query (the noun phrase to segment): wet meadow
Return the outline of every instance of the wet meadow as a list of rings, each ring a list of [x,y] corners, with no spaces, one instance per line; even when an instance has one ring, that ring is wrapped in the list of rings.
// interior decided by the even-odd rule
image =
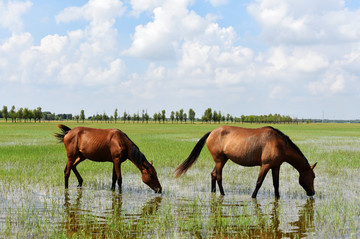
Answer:
[[[122,163],[122,176],[123,180],[122,193],[110,191],[112,179],[112,163],[98,163],[87,160],[79,164],[77,168],[84,180],[83,188],[77,188],[77,180],[72,172],[69,181],[69,189],[64,189],[64,170],[67,158],[64,145],[58,143],[53,134],[59,131],[55,122],[29,123],[6,123],[0,120],[0,238],[226,238],[360,238],[360,124],[283,124],[271,125],[288,135],[301,150],[311,164],[318,162],[315,171],[315,197],[309,198],[298,182],[298,172],[287,163],[282,164],[280,171],[280,199],[275,199],[272,182],[271,173],[267,175],[256,199],[251,199],[260,167],[243,167],[228,161],[223,170],[223,184],[226,196],[210,192],[211,182],[210,173],[214,166],[213,159],[205,146],[195,165],[184,175],[178,178],[174,178],[174,169],[185,160],[199,139],[206,133],[220,126],[219,124],[173,124],[169,123],[161,124],[116,123],[118,124],[61,122],[71,128],[82,126],[102,128],[117,128],[125,132],[146,156],[148,160],[152,160],[163,188],[163,194],[156,194],[142,182],[139,170],[129,161]],[[235,124],[237,126],[254,128],[264,126],[259,124]]]

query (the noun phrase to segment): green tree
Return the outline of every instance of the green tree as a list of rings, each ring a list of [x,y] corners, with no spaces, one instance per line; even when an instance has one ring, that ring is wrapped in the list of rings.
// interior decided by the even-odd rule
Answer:
[[[164,123],[165,123],[166,115],[165,116],[166,112],[165,110],[162,110],[161,118],[163,122]]]
[[[173,111],[171,111],[171,115],[170,116],[172,122],[172,124],[175,118],[175,112]]]
[[[209,108],[205,110],[204,114],[204,118],[205,122],[210,122],[211,124],[212,116],[212,110],[213,109]]]
[[[115,123],[115,125],[118,117],[118,109],[116,108],[114,113],[114,117]]]
[[[12,120],[13,123],[15,121],[16,124],[16,118],[17,114],[16,116],[15,106],[13,105],[9,113],[10,115],[10,117]]]
[[[149,113],[148,115],[147,110],[144,115],[144,118],[146,122],[147,124],[150,118]]]
[[[22,107],[18,110],[17,114],[17,118],[19,119],[20,123],[23,118],[23,108]]]
[[[212,115],[212,119],[214,122],[215,124],[218,120],[218,115],[217,111],[214,110],[213,114]]]
[[[158,114],[156,113],[154,113],[153,117],[154,123],[155,121],[155,124],[158,119]]]
[[[246,116],[245,115],[241,115],[241,122],[244,123],[246,119]]]
[[[8,110],[7,106],[3,106],[2,113],[3,119],[4,117],[7,123],[7,120],[9,116]]]
[[[85,118],[85,114],[83,109],[82,111],[81,109],[80,118],[83,122],[84,123]]]
[[[184,110],[182,109],[180,109],[179,113],[179,117],[181,124],[183,122],[184,118]]]
[[[191,107],[189,110],[189,120],[193,123],[194,123],[195,117],[195,112]]]
[[[36,124],[37,118],[37,111],[38,110],[34,109],[32,111],[32,116]]]
[[[108,115],[104,112],[103,117],[104,122],[105,120],[105,124],[106,122],[109,123],[109,119],[110,119]]]
[[[175,117],[177,123],[178,123],[180,116],[179,112],[177,111],[176,110]]]
[[[138,124],[140,120],[140,116],[138,112],[136,115],[136,120]]]
[[[127,119],[127,114],[125,110],[123,114],[123,120],[125,124]]]
[[[31,118],[31,112],[28,108],[24,108],[23,113],[23,117],[26,124],[26,120]]]
[[[43,118],[42,108],[41,107],[37,107],[36,112],[37,112],[37,116],[36,114],[38,121],[39,119],[39,124],[41,121],[42,116]]]
[[[230,114],[228,114],[227,113],[226,118],[227,123],[229,123],[230,118]]]

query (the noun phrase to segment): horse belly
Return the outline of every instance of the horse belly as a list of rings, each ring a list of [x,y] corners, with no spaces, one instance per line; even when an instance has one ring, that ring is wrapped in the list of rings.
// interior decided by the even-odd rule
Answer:
[[[255,157],[250,155],[246,155],[242,157],[237,156],[229,157],[230,160],[239,165],[248,167],[257,166],[261,165],[261,161],[260,157]]]
[[[112,162],[112,159],[108,148],[100,145],[95,146],[93,145],[89,146],[85,145],[81,145],[83,146],[79,148],[80,153],[84,156],[84,157],[93,161],[102,162],[107,161]]]
[[[237,147],[234,147],[233,150],[229,150],[227,151],[229,152],[225,153],[227,157],[235,163],[236,163],[242,166],[246,166],[249,167],[261,165],[261,148],[238,147]]]

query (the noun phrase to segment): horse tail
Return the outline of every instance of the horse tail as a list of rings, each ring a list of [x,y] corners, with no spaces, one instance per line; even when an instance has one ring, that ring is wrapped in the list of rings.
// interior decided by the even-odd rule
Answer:
[[[211,132],[208,132],[200,139],[188,157],[182,164],[177,167],[175,171],[176,175],[176,177],[179,177],[181,174],[186,173],[186,172],[195,162],[198,158],[203,147],[207,139]]]
[[[61,129],[62,132],[60,133],[55,133],[54,135],[59,141],[59,143],[64,142],[64,138],[67,133],[71,130],[70,128],[64,125],[60,124],[58,124],[57,127]]]

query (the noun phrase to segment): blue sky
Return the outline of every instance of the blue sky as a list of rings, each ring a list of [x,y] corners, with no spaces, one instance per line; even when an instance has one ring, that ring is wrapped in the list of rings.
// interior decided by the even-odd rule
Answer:
[[[275,0],[249,0],[245,1],[217,0],[153,0],[29,1],[0,1],[0,105],[34,108],[40,106],[45,111],[78,114],[83,108],[87,116],[99,113],[113,114],[116,107],[120,112],[136,113],[146,109],[150,115],[165,109],[169,117],[171,111],[193,108],[199,118],[207,107],[237,116],[252,114],[257,115],[275,113],[301,118],[355,119],[360,119],[360,112],[357,106],[360,96],[360,2],[352,0],[307,0],[297,1]]]

